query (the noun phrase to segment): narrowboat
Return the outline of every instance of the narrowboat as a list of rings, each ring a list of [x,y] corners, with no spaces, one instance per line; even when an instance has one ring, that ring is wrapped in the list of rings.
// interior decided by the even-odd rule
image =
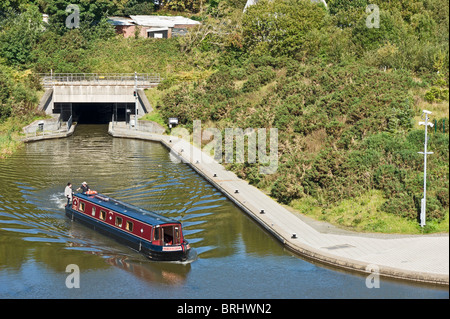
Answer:
[[[76,220],[91,227],[100,232],[114,238],[118,241],[127,245],[143,254],[152,260],[165,261],[186,261],[190,250],[190,245],[183,237],[182,226],[180,222],[123,202],[101,194],[99,194],[95,191],[87,191],[89,192],[73,194],[73,198],[72,203],[66,206],[65,211],[67,216],[73,220]]]

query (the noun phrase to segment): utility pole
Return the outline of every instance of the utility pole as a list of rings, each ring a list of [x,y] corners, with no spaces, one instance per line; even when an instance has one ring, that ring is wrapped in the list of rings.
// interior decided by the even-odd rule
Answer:
[[[422,227],[424,227],[426,223],[426,175],[427,159],[427,155],[432,154],[434,153],[432,152],[427,152],[427,147],[428,139],[427,130],[428,126],[433,127],[434,125],[430,122],[428,122],[428,117],[432,112],[423,109],[422,118],[425,117],[425,122],[419,122],[419,125],[424,125],[425,127],[425,135],[424,148],[424,152],[418,152],[419,154],[423,154],[424,156],[424,187],[423,185],[424,191],[424,196],[421,200],[420,225]]]

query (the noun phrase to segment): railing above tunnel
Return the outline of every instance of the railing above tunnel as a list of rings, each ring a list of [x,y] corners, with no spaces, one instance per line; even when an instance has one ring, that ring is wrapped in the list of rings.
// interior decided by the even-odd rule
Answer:
[[[137,88],[148,88],[156,86],[163,80],[159,74],[137,73],[121,73],[123,74],[109,73],[102,74],[100,73],[47,73],[43,74],[39,74],[44,88],[51,88],[55,86],[80,86],[87,85],[85,86],[93,85],[116,86],[137,86]]]

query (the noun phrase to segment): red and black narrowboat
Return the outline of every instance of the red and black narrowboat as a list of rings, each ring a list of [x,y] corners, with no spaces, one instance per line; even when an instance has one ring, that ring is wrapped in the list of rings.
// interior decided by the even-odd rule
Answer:
[[[94,191],[89,191],[85,193],[74,194],[72,204],[65,207],[66,215],[73,220],[77,220],[93,228],[98,231],[115,239],[142,253],[149,258],[153,260],[166,261],[183,261],[187,260],[190,249],[188,242],[183,237],[182,226],[180,222],[160,215],[154,212],[148,211],[98,193]]]

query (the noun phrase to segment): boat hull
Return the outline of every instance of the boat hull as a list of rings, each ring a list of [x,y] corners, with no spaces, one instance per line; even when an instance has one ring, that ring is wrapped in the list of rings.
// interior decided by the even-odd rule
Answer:
[[[141,253],[151,260],[160,261],[187,261],[190,249],[183,244],[181,250],[175,250],[171,251],[172,248],[179,249],[178,247],[169,247],[154,245],[150,241],[145,241],[140,238],[128,233],[126,233],[97,220],[89,217],[73,209],[69,206],[65,206],[65,214],[73,221],[77,221],[115,240],[120,243],[125,245]]]

